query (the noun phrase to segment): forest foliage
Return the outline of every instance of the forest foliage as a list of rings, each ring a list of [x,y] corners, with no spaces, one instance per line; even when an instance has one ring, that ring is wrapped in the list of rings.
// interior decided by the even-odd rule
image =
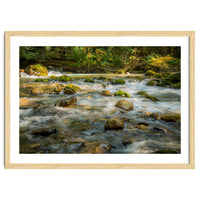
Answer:
[[[35,64],[41,64],[47,67],[50,66],[58,68],[62,71],[77,73],[125,73],[129,72],[131,73],[136,71],[139,72],[145,72],[149,70],[152,70],[159,73],[162,72],[169,72],[180,71],[180,47],[142,47],[120,46],[114,46],[116,47],[108,46],[104,47],[84,46],[70,46],[50,47],[46,46],[44,47],[22,46],[20,49],[20,68],[23,69],[30,65]]]

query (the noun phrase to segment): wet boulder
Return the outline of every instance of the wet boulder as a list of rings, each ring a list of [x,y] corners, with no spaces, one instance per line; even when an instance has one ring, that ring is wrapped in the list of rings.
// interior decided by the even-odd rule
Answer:
[[[39,88],[35,88],[30,91],[34,94],[41,94],[45,92]]]
[[[64,94],[66,94],[71,95],[76,93],[77,92],[81,91],[81,88],[79,86],[71,84],[67,85],[64,89]]]
[[[145,76],[153,76],[157,73],[152,70],[148,70],[145,74]]]
[[[126,80],[121,79],[110,79],[111,84],[118,85],[127,83],[124,81]]]
[[[118,101],[115,105],[115,107],[118,107],[128,111],[131,110],[133,110],[134,107],[132,102],[130,101],[125,100],[122,100]]]
[[[78,86],[73,84],[70,84],[66,86],[65,89],[71,89],[75,91],[76,92],[82,91],[80,90],[82,89]]]
[[[58,101],[55,105],[56,106],[63,107],[67,107],[72,105],[76,105],[75,104],[77,101],[77,97],[76,96],[72,96],[72,97],[62,100]]]
[[[83,81],[85,82],[94,83],[94,80],[90,78],[87,78]]]
[[[115,129],[115,130],[119,129],[123,129],[124,125],[123,121],[117,118],[111,118],[113,119],[108,119],[106,122],[105,126],[105,130],[110,130]]]
[[[148,117],[155,119],[155,120],[159,120],[161,118],[161,114],[157,112],[150,114],[150,116]]]
[[[106,153],[109,152],[110,148],[111,150],[111,145],[106,142],[87,142],[89,143],[85,143],[85,148],[82,149],[80,153],[98,154]]]
[[[69,76],[65,75],[61,75],[63,76],[58,77],[58,81],[64,82],[68,82],[72,80]]]
[[[111,91],[105,90],[101,92],[101,95],[106,96],[112,96],[110,92]]]
[[[159,101],[159,99],[155,97],[150,95],[144,91],[141,91],[137,92],[137,94],[151,100],[155,102]]]
[[[142,124],[138,124],[136,127],[136,128],[144,130],[147,128],[146,125]]]
[[[168,122],[180,122],[181,116],[179,113],[166,113],[168,114],[161,115],[161,120]]]

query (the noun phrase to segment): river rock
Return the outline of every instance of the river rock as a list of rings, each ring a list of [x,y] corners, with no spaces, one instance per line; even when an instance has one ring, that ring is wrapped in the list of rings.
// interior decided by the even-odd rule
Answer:
[[[109,119],[106,121],[105,128],[106,130],[119,129],[123,129],[124,125],[123,121],[117,118],[111,118],[113,119]]]
[[[105,90],[101,92],[101,95],[106,96],[111,96],[111,95],[110,91],[106,90]]]
[[[85,145],[86,147],[81,150],[81,153],[98,154],[100,154],[109,152],[110,148],[111,150],[111,145],[106,142],[87,142],[89,143],[85,143]]]
[[[115,106],[116,107],[118,107],[128,111],[131,110],[133,110],[134,107],[132,102],[130,101],[125,100],[121,100],[117,102]]]
[[[37,135],[42,136],[48,136],[57,132],[57,129],[53,128],[37,128],[39,129],[32,130],[31,133],[32,135],[39,136]]]
[[[136,126],[136,128],[145,130],[146,129],[146,125],[142,124],[140,124]]]
[[[31,92],[35,94],[40,94],[44,93],[43,90],[42,90],[38,88],[34,88],[34,90],[33,88]]]
[[[180,122],[181,116],[179,113],[166,113],[168,114],[161,115],[161,120],[168,122]]]
[[[82,138],[67,138],[63,140],[63,142],[68,143],[85,143],[88,141]]]
[[[158,120],[161,118],[161,114],[157,112],[153,113],[148,117]]]
[[[65,88],[64,90],[64,94],[72,95],[76,93],[73,89],[69,88]]]
[[[56,106],[63,107],[67,107],[73,105],[77,102],[77,97],[75,96],[69,98],[68,99],[62,100],[61,100],[54,105]]]

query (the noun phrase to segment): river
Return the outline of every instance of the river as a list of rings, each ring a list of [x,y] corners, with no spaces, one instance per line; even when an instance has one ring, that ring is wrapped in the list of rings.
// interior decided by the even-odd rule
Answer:
[[[37,96],[20,97],[25,101],[34,102],[26,107],[20,107],[20,153],[137,153],[155,153],[163,150],[176,153],[180,153],[180,123],[168,122],[150,117],[151,113],[180,113],[180,100],[181,90],[169,88],[152,86],[146,86],[148,79],[141,80],[126,77],[123,75],[117,75],[126,81],[124,85],[114,85],[104,80],[94,79],[95,83],[86,83],[83,74],[69,74],[70,77],[81,76],[81,78],[75,78],[69,83],[77,85],[83,90],[75,94],[77,101],[75,105],[67,107],[62,107],[56,106],[56,102],[65,98],[69,98],[74,95],[64,95],[62,91],[58,94],[41,94]],[[112,118],[118,118],[124,121],[124,125],[123,129],[115,130],[105,130],[105,126],[106,120]],[[127,100],[132,102],[134,106],[133,110],[127,111],[114,106],[120,100]],[[104,96],[100,94],[104,90],[108,90],[113,94],[119,90],[130,93],[130,98],[114,96]],[[140,91],[144,91],[160,100],[157,103],[136,94]],[[35,78],[24,74],[21,79],[21,83],[30,84],[34,83]],[[58,72],[50,72],[49,75],[54,75],[61,76],[62,74]],[[100,76],[108,77],[112,75],[101,74]],[[41,84],[47,84],[54,83],[54,81]],[[94,74],[89,75],[84,75],[94,77]],[[47,132],[46,135],[39,133]]]

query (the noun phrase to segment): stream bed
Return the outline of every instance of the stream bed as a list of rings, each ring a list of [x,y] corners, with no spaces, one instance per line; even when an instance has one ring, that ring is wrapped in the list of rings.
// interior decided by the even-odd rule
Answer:
[[[176,113],[180,114],[180,89],[152,86],[146,86],[148,79],[139,80],[132,77],[119,76],[124,80],[126,84],[120,85],[111,84],[108,80],[95,78],[96,76],[92,74],[91,77],[95,83],[84,82],[84,75],[79,75],[69,74],[70,77],[81,76],[78,78],[73,78],[70,83],[79,86],[82,90],[74,94],[64,94],[63,91],[57,92],[38,92],[36,96],[29,92],[28,88],[32,87],[32,85],[36,85],[38,90],[46,85],[56,86],[57,82],[52,80],[46,83],[34,82],[35,77],[23,76],[20,80],[20,153],[52,153],[56,154],[73,153],[103,153],[118,154],[127,153],[131,154],[168,153],[180,153],[180,121],[176,122],[163,120],[159,117],[167,113]],[[123,123],[123,128],[117,129],[105,129],[105,125],[108,119],[114,119],[120,119]],[[133,103],[134,109],[128,111],[115,106],[119,100],[127,100]],[[75,97],[76,101],[74,104],[67,107],[58,106],[57,102]],[[137,94],[140,91],[144,91],[160,100],[155,102]],[[119,90],[129,93],[130,98],[115,96],[113,94]],[[111,96],[105,96],[100,93],[106,89],[113,95]],[[58,83],[61,84],[70,84],[67,82]],[[107,75],[101,74],[100,76],[106,77]],[[56,74],[51,71],[51,75]],[[114,76],[113,79],[120,78]],[[62,74],[56,73],[57,76]]]

